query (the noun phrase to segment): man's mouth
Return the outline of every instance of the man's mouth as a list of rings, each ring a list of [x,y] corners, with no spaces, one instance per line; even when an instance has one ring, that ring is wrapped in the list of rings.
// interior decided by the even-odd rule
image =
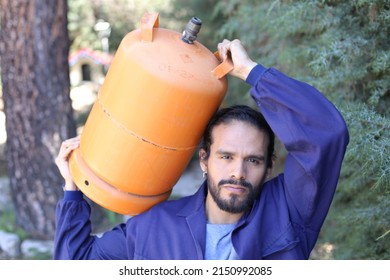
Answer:
[[[250,183],[244,180],[235,180],[231,179],[229,180],[221,180],[218,185],[221,187],[226,187],[240,189],[252,189],[253,187]]]
[[[241,185],[229,184],[224,184],[226,185],[221,186],[225,189],[233,193],[240,194],[241,194],[247,191],[247,187]]]

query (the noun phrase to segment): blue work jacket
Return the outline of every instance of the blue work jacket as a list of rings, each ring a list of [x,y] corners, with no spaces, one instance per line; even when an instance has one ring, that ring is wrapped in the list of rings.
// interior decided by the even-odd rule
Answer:
[[[266,182],[251,210],[242,216],[232,233],[232,244],[240,259],[308,259],[313,248],[330,206],[335,192],[344,155],[349,139],[348,131],[344,121],[337,109],[323,95],[310,85],[293,79],[272,68],[267,69],[258,64],[247,77],[247,82],[252,85],[251,95],[277,136],[284,144],[288,152],[283,173]],[[64,198],[58,202],[56,212],[57,222],[54,259],[204,259],[206,232],[205,200],[207,193],[207,186],[205,181],[195,194],[181,199],[163,202],[117,226],[99,237],[91,235],[90,208],[80,191],[65,192]]]

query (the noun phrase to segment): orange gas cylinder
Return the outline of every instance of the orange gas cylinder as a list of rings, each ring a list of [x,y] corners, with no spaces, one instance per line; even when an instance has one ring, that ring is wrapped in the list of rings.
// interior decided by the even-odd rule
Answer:
[[[216,56],[201,44],[194,40],[197,34],[192,31],[200,26],[201,22],[196,17],[190,21],[184,34],[158,27],[159,14],[145,14],[141,21],[141,27],[127,34],[123,39],[117,51],[81,134],[81,145],[72,154],[69,161],[70,171],[77,186],[87,197],[109,210],[122,214],[135,215],[168,198],[173,187],[180,177],[196,148],[208,121],[221,104],[227,88],[226,74],[231,69],[227,62],[220,63]]]

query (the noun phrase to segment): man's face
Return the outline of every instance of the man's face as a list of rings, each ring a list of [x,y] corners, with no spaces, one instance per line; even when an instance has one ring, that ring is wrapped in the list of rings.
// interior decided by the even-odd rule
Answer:
[[[250,209],[254,201],[259,195],[262,185],[267,177],[271,172],[271,168],[267,168],[267,148],[269,140],[266,134],[250,124],[240,121],[231,121],[230,123],[217,125],[212,132],[212,143],[210,147],[210,154],[207,160],[202,159],[202,151],[200,152],[201,160],[201,169],[207,172],[207,181],[209,194],[207,198],[207,203],[214,203],[222,210],[231,213],[242,213]]]

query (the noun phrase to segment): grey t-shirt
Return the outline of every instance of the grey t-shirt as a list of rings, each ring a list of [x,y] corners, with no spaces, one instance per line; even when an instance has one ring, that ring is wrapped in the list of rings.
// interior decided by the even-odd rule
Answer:
[[[208,222],[206,229],[206,239],[205,260],[234,260],[239,259],[237,254],[232,246],[231,235],[232,232],[235,227],[235,224],[209,224]]]

